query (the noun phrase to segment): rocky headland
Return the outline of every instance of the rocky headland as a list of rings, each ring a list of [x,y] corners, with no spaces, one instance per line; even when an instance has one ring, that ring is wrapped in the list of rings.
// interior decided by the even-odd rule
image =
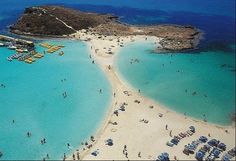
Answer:
[[[68,36],[78,31],[83,30],[91,32],[97,34],[105,36],[118,36],[141,35],[156,36],[162,38],[160,42],[162,49],[172,51],[178,51],[195,48],[197,46],[201,33],[194,27],[190,26],[168,25],[142,26],[136,26],[122,23],[118,21],[120,17],[110,14],[103,14],[83,12],[76,10],[68,8],[57,6],[40,6],[34,7],[26,8],[22,16],[18,20],[17,22],[10,27],[10,31],[16,34],[34,36]]]

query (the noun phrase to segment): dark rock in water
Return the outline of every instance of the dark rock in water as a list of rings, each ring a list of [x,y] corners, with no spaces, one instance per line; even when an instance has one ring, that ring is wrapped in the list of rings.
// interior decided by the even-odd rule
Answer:
[[[162,38],[161,43],[160,41],[161,48],[158,48],[158,51],[162,50],[166,51],[180,51],[195,48],[198,44],[201,34],[195,27],[191,26],[164,25],[146,26],[135,26],[121,23],[117,21],[118,17],[113,15],[107,14],[88,13],[77,10],[62,7],[58,6],[40,6],[34,7],[26,8],[23,15],[21,16],[15,24],[10,27],[10,31],[14,33],[19,34],[35,36],[64,36],[72,34],[79,30],[86,29],[86,32],[96,33],[103,36],[115,35],[119,36],[140,35],[154,36]]]

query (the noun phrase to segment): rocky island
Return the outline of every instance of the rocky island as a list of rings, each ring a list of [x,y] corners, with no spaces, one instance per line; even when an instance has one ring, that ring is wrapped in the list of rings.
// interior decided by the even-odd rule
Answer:
[[[59,6],[40,6],[34,7],[26,8],[22,16],[18,20],[17,22],[10,27],[10,32],[22,35],[39,36],[67,36],[77,32],[77,31],[84,30],[89,31],[93,33],[105,36],[112,36],[110,35],[121,36],[140,35],[155,36],[161,38],[160,44],[162,49],[172,51],[178,51],[195,48],[197,46],[200,35],[200,33],[195,27],[189,26],[167,25],[143,26],[136,26],[122,23],[118,21],[120,17],[110,14],[103,14],[83,12],[76,10]]]

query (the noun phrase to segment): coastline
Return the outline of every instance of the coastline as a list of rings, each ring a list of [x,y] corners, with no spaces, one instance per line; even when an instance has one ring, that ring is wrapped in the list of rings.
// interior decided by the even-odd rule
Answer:
[[[99,40],[95,35],[91,35],[87,33],[78,32],[75,34],[75,39],[84,40],[91,39],[87,42],[90,49],[90,53],[92,58],[95,62],[104,72],[111,84],[113,93],[116,92],[116,97],[112,96],[112,99],[108,111],[105,115],[103,120],[95,135],[95,141],[91,149],[80,150],[80,159],[85,160],[103,159],[110,160],[116,155],[117,159],[128,159],[121,153],[125,144],[128,148],[133,150],[128,150],[131,155],[129,155],[129,159],[134,159],[138,160],[142,159],[156,159],[157,155],[165,151],[169,153],[172,160],[174,156],[181,159],[194,159],[194,156],[187,156],[182,153],[185,144],[190,143],[202,135],[207,136],[210,132],[211,138],[217,138],[224,142],[232,148],[235,141],[235,125],[225,126],[204,122],[178,113],[167,108],[157,102],[143,96],[124,80],[119,73],[114,67],[115,60],[118,52],[121,47],[117,43],[117,39],[123,39],[122,45],[126,45],[128,42],[140,40],[144,42],[147,36],[134,36],[120,37],[110,36],[111,41],[107,37]],[[174,147],[170,148],[164,144],[172,138],[169,135],[169,130],[165,130],[165,125],[171,126],[173,134],[185,131],[187,130],[189,126],[194,125],[197,130],[196,134],[187,138],[184,138],[178,146],[178,149]],[[117,109],[124,102],[128,103],[124,112],[120,112],[118,117],[113,114],[113,111]],[[110,147],[104,144],[106,143],[103,141],[110,138],[114,140],[114,146]],[[146,124],[139,122],[139,119],[143,119],[142,116],[146,119],[150,121],[150,123]],[[114,46],[111,50],[113,54],[105,54],[108,46]],[[90,153],[98,149],[99,153],[98,156],[94,157]],[[148,36],[148,39],[153,39],[158,42],[161,40],[153,36]],[[139,158],[137,148],[140,148],[140,152],[145,155]],[[149,139],[153,138],[157,143],[162,141],[162,145],[158,145]],[[127,90],[132,96],[128,96],[122,92]],[[130,134],[140,138],[138,140],[129,136]],[[135,135],[141,131],[145,134],[139,136]],[[140,105],[135,103],[134,100],[139,100],[141,101]],[[113,125],[108,122],[117,122],[119,125]],[[157,117],[161,112],[164,117]],[[111,67],[110,71],[108,68],[109,64]],[[152,122],[157,122],[154,126]],[[144,143],[147,139],[149,143]],[[147,108],[152,106],[155,108]],[[179,123],[175,121],[179,119]],[[150,150],[155,148],[155,151]],[[135,117],[133,113],[137,114]],[[147,138],[143,138],[145,135]],[[225,132],[226,129],[228,133]]]

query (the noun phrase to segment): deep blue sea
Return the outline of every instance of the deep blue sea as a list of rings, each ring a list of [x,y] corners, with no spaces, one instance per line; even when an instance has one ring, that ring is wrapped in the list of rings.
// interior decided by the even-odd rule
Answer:
[[[120,16],[120,21],[127,23],[140,25],[159,24],[169,24],[192,25],[198,28],[205,34],[197,50],[173,56],[161,54],[157,55],[149,53],[154,48],[152,43],[141,44],[143,48],[137,51],[138,45],[131,44],[125,48],[124,52],[131,50],[137,55],[120,54],[120,60],[128,61],[135,57],[141,60],[140,64],[126,66],[131,73],[126,73],[120,68],[121,75],[136,88],[140,88],[144,94],[174,110],[201,119],[205,113],[211,122],[224,125],[230,125],[230,117],[235,111],[235,0],[125,0],[121,1],[113,0],[65,0],[36,0],[5,0],[0,2],[0,33],[8,34],[8,27],[18,19],[26,7],[37,5],[60,5],[82,10],[103,13],[111,13]],[[61,158],[64,152],[68,154],[75,150],[66,148],[66,142],[73,143],[73,148],[79,146],[80,142],[88,138],[96,129],[103,117],[109,102],[110,87],[102,72],[96,66],[92,66],[87,55],[87,49],[84,43],[73,41],[55,41],[51,43],[60,43],[73,47],[64,49],[70,54],[60,57],[53,54],[31,66],[19,63],[8,64],[5,57],[13,53],[0,48],[0,83],[8,84],[5,90],[0,89],[0,149],[5,155],[0,159],[42,159],[48,152],[53,160]],[[66,89],[71,93],[72,102],[63,101],[60,94]],[[188,95],[183,91],[187,88],[191,92],[198,91],[196,96]],[[165,73],[161,67],[162,63],[167,64],[173,60],[173,66],[167,65]],[[39,145],[42,137],[48,138],[48,143],[43,146]],[[32,131],[33,135],[30,140],[25,137],[27,131]],[[94,93],[98,88],[103,88],[105,94]],[[165,82],[169,74],[172,80],[180,80],[175,82]],[[59,81],[64,77],[68,77],[68,82],[63,84]],[[176,73],[175,68],[180,68],[184,73]],[[102,84],[98,87],[95,80],[100,79]],[[192,103],[197,110],[188,109]],[[16,125],[11,123],[12,119],[16,119]],[[80,64],[77,70],[73,64]],[[74,123],[79,121],[79,127]],[[176,94],[179,98],[173,99]],[[83,89],[88,87],[89,91]],[[198,114],[194,115],[193,111]]]

